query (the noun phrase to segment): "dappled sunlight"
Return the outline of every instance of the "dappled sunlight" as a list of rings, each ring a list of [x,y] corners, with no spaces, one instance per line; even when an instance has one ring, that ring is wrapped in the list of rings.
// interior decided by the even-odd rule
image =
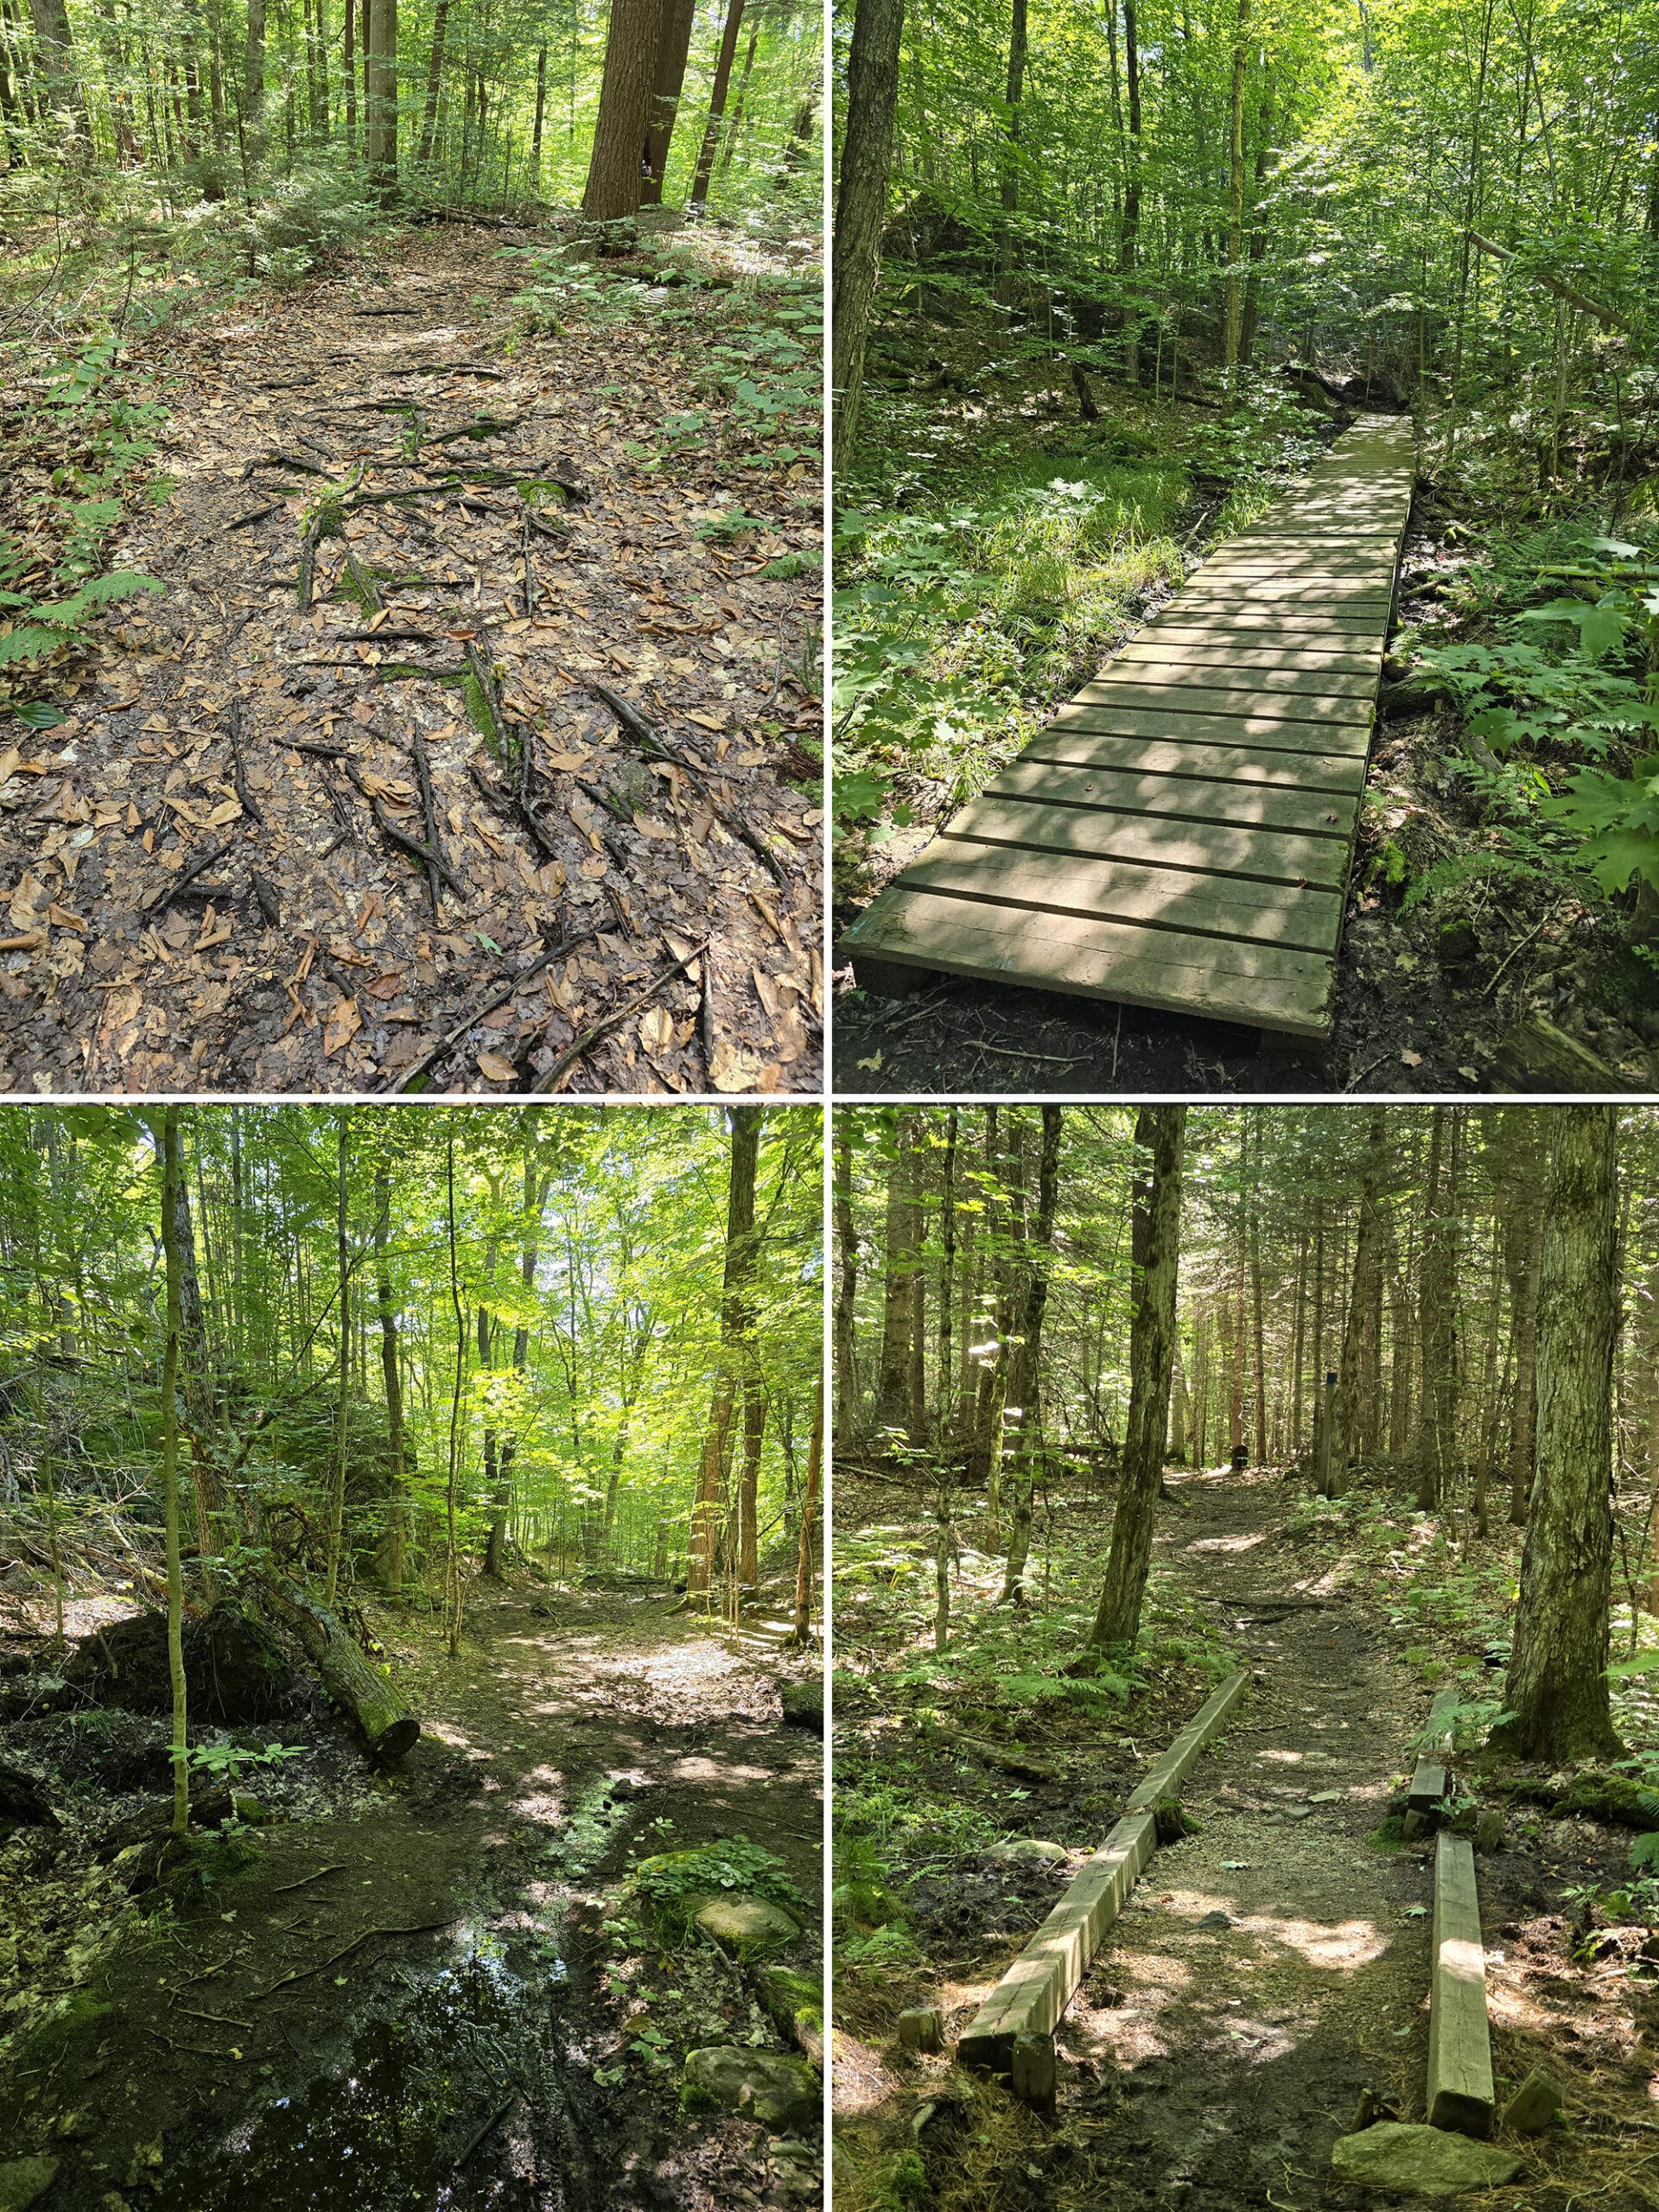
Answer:
[[[1304,1763],[1306,1755],[1299,1751],[1274,1749],[1261,1749],[1254,1755],[1257,1764],[1300,1764]]]
[[[1388,1948],[1388,1940],[1369,1919],[1356,1919],[1332,1924],[1269,1914],[1243,1916],[1238,1923],[1244,1931],[1293,1950],[1310,1965],[1331,1972],[1351,1973],[1378,1960]]]
[[[1212,1537],[1192,1539],[1184,1548],[1190,1553],[1243,1553],[1256,1548],[1267,1541],[1268,1531],[1241,1532]]]

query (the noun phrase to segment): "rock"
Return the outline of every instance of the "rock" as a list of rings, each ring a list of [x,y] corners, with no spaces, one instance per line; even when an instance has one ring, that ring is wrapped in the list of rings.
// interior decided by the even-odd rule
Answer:
[[[0,2212],[24,2212],[54,2183],[60,2168],[59,2160],[41,2155],[0,2163]]]
[[[1502,2127],[1518,2133],[1537,2133],[1548,2128],[1562,2107],[1563,2090],[1544,2069],[1534,2068],[1504,2107],[1501,2120]]]
[[[1336,1789],[1311,1794],[1307,1801],[1309,1806],[1343,1802],[1345,1793]]]
[[[1354,2133],[1367,2129],[1378,2120],[1393,2120],[1398,2118],[1398,2107],[1388,2093],[1368,2083],[1361,2091],[1348,2133]]]
[[[51,1802],[47,1783],[22,1766],[0,1760],[0,1821],[58,1827],[62,1824]]]
[[[1361,2186],[1439,2197],[1504,2183],[1522,2170],[1522,2160],[1512,2153],[1450,2132],[1422,2125],[1382,2120],[1357,2133],[1338,2138],[1332,2152],[1332,2164],[1342,2179]]]
[[[1290,1820],[1302,1820],[1312,1817],[1312,1804],[1302,1804],[1286,1808],[1285,1817]]]
[[[823,2201],[823,2181],[821,2158],[814,2145],[796,2138],[785,2137],[776,2139],[771,2146],[771,2180],[775,2190],[785,2203],[819,2206]]]
[[[628,1776],[620,1776],[613,1779],[608,1785],[608,1795],[613,1801],[620,1802],[632,1800],[643,1794],[641,1785]]]
[[[817,2124],[821,2115],[822,2094],[818,2076],[804,2061],[774,2053],[719,2045],[689,2053],[684,2064],[684,2084],[691,2100],[710,2102],[753,2119],[773,2132],[784,2133]]]
[[[944,2023],[942,2012],[938,2007],[918,2006],[902,2011],[898,2017],[897,2026],[898,2038],[901,2045],[922,2052],[937,2053],[944,2048]]]
[[[1504,1820],[1502,1809],[1497,1806],[1480,1808],[1477,1817],[1474,1839],[1476,1849],[1483,1853],[1490,1853],[1502,1848],[1504,1832]]]
[[[779,1948],[793,1941],[801,1933],[798,1923],[781,1909],[754,1897],[736,1896],[711,1899],[696,1911],[693,1923],[701,1932],[741,1955]]]
[[[1218,1909],[1204,1915],[1196,1924],[1201,1929],[1224,1930],[1230,1929],[1236,1924],[1232,1916],[1224,1910]]]
[[[786,1682],[781,1686],[780,1699],[785,1725],[803,1728],[821,1736],[823,1732],[823,1692],[822,1680],[815,1679]]]
[[[997,1863],[1058,1863],[1068,1859],[1069,1854],[1065,1847],[1053,1841],[1032,1838],[1014,1838],[1000,1842],[991,1847],[986,1855]]]
[[[33,1592],[41,1580],[39,1575],[23,1562],[20,1560],[10,1563],[0,1575],[0,1588],[13,1595],[27,1595]]]
[[[250,1794],[232,1792],[232,1805],[235,1818],[245,1825],[258,1825],[264,1820],[264,1814],[259,1800]]]

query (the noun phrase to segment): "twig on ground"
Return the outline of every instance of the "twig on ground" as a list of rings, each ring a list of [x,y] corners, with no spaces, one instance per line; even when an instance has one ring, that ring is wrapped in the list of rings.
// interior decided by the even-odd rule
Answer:
[[[408,1091],[484,1016],[512,998],[521,986],[554,962],[592,938],[598,931],[591,928],[563,939],[542,953],[529,967],[517,973],[395,1081],[383,1088],[391,1095]]]
[[[292,1971],[251,1993],[251,2001],[259,2001],[280,1988],[309,1978],[346,1956],[366,1942],[377,1936],[394,1936],[431,1931],[454,1925],[452,1916],[429,1923],[398,1927],[378,1927],[365,1930],[345,1946],[309,1967]]]
[[[704,779],[708,772],[668,746],[650,721],[631,703],[603,684],[594,684],[594,694],[608,708],[619,722],[643,744],[690,778],[725,828],[751,850],[785,893],[792,889],[790,875],[782,862],[760,837],[736,816],[730,815],[713,800]]]
[[[435,855],[442,855],[429,763],[422,731],[417,723],[413,727],[411,748],[420,790],[427,843]],[[428,868],[428,889],[431,913],[435,922],[439,918],[440,893],[438,867],[442,865],[441,856],[437,864]]]
[[[232,700],[229,709],[228,725],[233,786],[245,814],[255,823],[264,826],[264,817],[248,785],[241,747],[241,708],[239,700]]]
[[[532,1092],[539,1094],[552,1092],[563,1075],[597,1040],[646,1003],[669,982],[699,958],[706,959],[709,944],[706,939],[703,944],[651,981],[646,987],[625,1006],[583,1033],[531,1086]]]
[[[149,913],[167,904],[188,884],[214,865],[234,848],[237,840],[231,838],[215,847],[141,905],[140,912]]]
[[[307,1885],[336,1872],[348,1871],[352,1862],[335,1862],[292,1882],[279,1885],[272,1891],[271,1895],[283,1894]]]

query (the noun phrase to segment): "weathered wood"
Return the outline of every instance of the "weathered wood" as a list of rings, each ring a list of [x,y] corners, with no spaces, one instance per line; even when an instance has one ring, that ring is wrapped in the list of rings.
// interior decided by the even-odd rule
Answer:
[[[275,1610],[290,1624],[329,1694],[355,1723],[371,1750],[383,1762],[403,1758],[419,1738],[422,1727],[389,1675],[375,1667],[335,1615],[293,1584],[273,1579],[265,1585]]]
[[[1046,2069],[1032,2039],[1047,2042],[1156,1845],[1155,1801],[1173,1795],[1237,1701],[1249,1677],[1240,1672],[1218,1688],[1140,1783],[1100,1851],[1090,1857],[970,2023],[957,2048],[960,2063],[1013,2075],[1014,2091],[1042,2101]]]
[[[1126,1809],[1131,1813],[1152,1807],[1160,1798],[1174,1796],[1200,1755],[1241,1698],[1249,1676],[1241,1670],[1220,1686],[1178,1736],[1131,1795]]]
[[[856,921],[842,941],[865,988],[916,968],[1015,982],[1236,1021],[1300,1040],[1329,1035],[1342,912],[1414,461],[1412,426],[1405,418],[1366,417],[1257,523],[1223,544],[1105,671],[1081,689],[982,798],[970,803]],[[1268,949],[1313,957],[1316,969],[1263,967],[1255,956]]]
[[[1447,1779],[1445,1760],[1450,1751],[1450,1732],[1445,1719],[1459,1702],[1459,1694],[1455,1687],[1441,1690],[1432,1702],[1427,1732],[1430,1739],[1416,1762],[1408,1796],[1408,1810],[1422,1815],[1437,1808],[1446,1792]]]
[[[1432,1945],[1427,2114],[1429,2125],[1482,2139],[1492,2133],[1494,2104],[1483,1942],[1473,1852],[1468,1839],[1441,1831],[1436,1841]]]

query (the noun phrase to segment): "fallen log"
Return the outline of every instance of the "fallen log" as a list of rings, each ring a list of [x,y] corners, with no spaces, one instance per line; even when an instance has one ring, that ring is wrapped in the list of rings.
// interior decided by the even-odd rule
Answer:
[[[944,1725],[933,1722],[925,1731],[927,1737],[957,1745],[986,1763],[1019,1777],[1046,1781],[1055,1779],[1058,1770],[1053,1764],[1013,1749],[993,1745]]]
[[[352,1718],[373,1755],[385,1763],[402,1759],[420,1738],[421,1726],[390,1676],[374,1665],[336,1616],[290,1582],[271,1580],[265,1587],[273,1607],[292,1629],[333,1700]]]
[[[1588,315],[1609,327],[1629,332],[1631,326],[1624,316],[1594,302],[1551,274],[1540,270],[1528,268],[1522,272],[1528,280],[1543,287],[1580,311]],[[1470,229],[1465,233],[1471,244],[1488,255],[1505,264],[1516,260],[1513,251]]]

